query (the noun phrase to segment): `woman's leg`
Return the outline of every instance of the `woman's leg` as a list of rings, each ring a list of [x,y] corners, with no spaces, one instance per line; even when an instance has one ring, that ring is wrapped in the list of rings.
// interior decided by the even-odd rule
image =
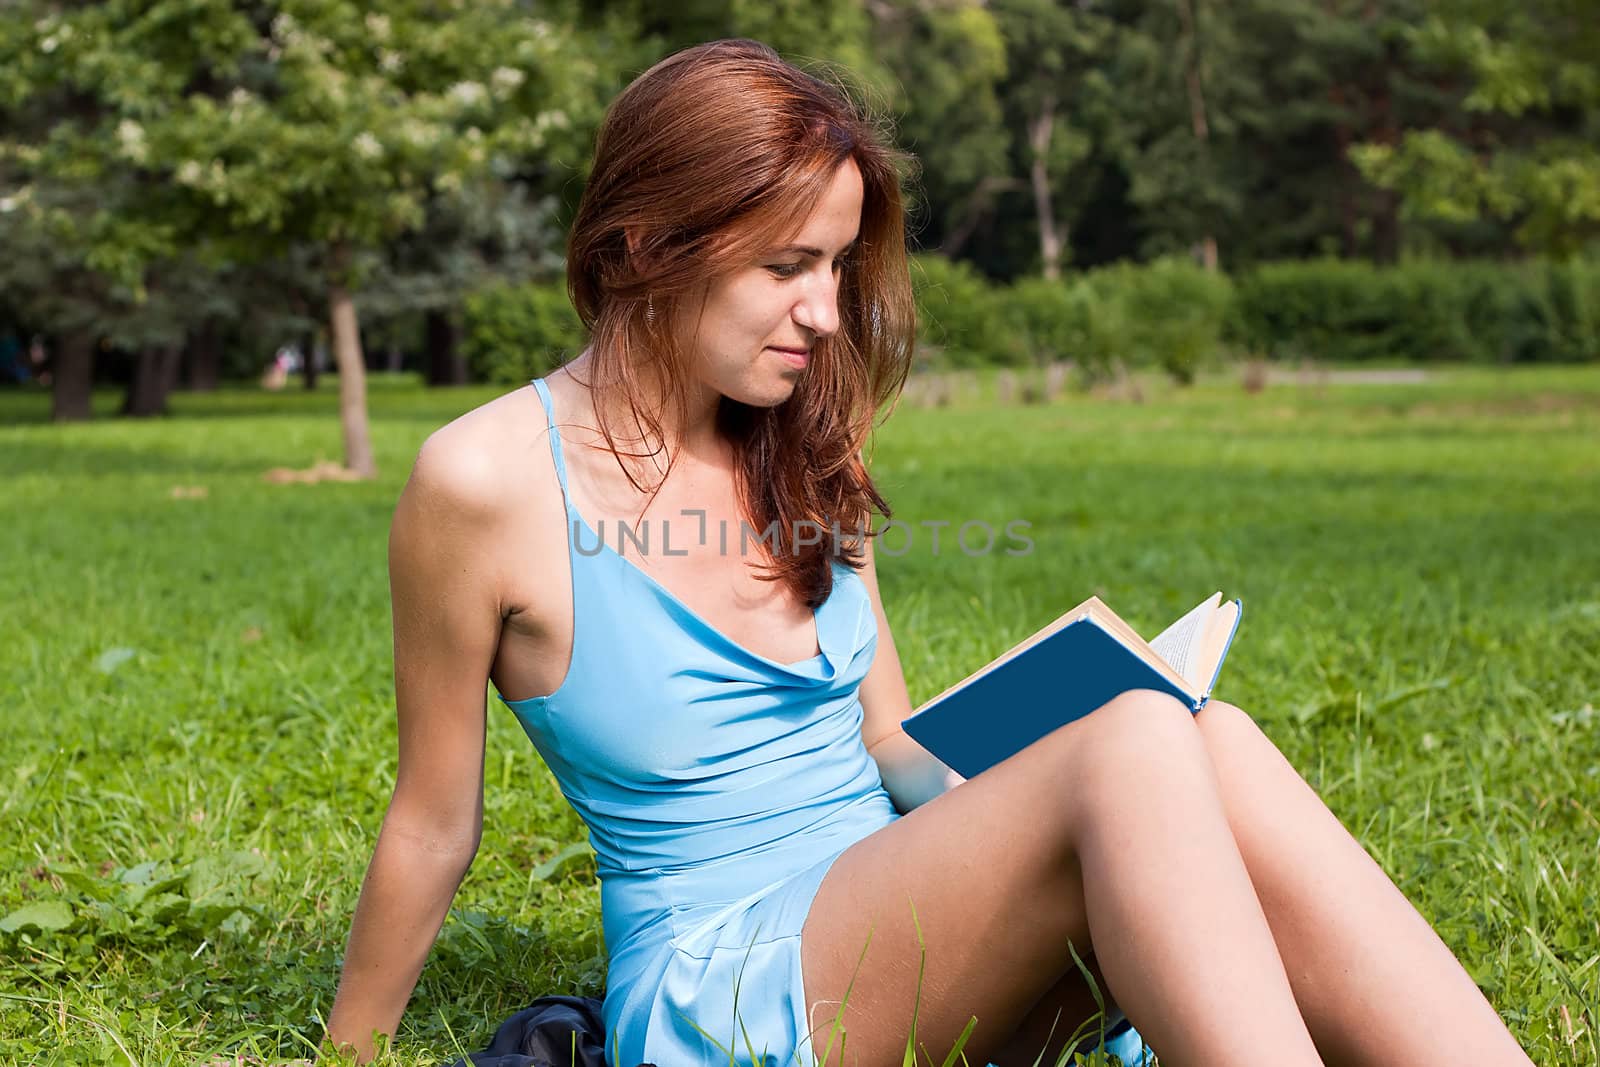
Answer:
[[[1156,1050],[1176,1065],[1236,1064],[1240,1048],[1270,1048],[1276,1065],[1320,1064],[1226,818],[1216,774],[1187,708],[1165,696],[1140,690],[1123,696],[862,840],[843,853],[823,880],[803,928],[802,959],[816,1050],[827,1049],[831,1022],[849,986],[843,1056],[836,1043],[827,1063],[879,1067],[900,1062],[915,1003],[918,1042],[940,1060],[973,1015],[979,1020],[966,1052],[974,1064],[1002,1046],[1040,997],[1072,967],[1068,943],[1095,954],[1110,989]],[[927,970],[918,997],[919,929]]]
[[[1526,1064],[1530,1063],[1487,1001],[1436,934],[1246,714],[1235,706],[1214,700],[1195,718],[1217,776],[1228,821],[1286,967],[1297,1003],[1324,1059],[1336,1064]],[[1082,977],[1069,972],[1020,1024],[998,1064],[1032,1063],[1058,1010],[1069,1028],[1095,1011]],[[1061,1043],[1059,1033],[1050,1046],[1052,1056]]]
[[[1490,1004],[1436,933],[1247,715],[1234,706],[1212,700],[1196,719],[1219,780],[1223,806],[1287,970],[1299,1006],[1325,1060],[1351,1064],[1525,1065],[1530,1063]]]

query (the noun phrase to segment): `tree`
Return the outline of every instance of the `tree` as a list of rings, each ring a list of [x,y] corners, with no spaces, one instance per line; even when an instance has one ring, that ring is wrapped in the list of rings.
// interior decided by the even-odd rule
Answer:
[[[1108,125],[1112,90],[1103,65],[1116,44],[1116,25],[1091,1],[1069,6],[1050,0],[996,0],[990,5],[1006,43],[1006,76],[1001,86],[1014,147],[1031,196],[1042,272],[1047,279],[1058,279],[1064,254],[1069,247],[1072,221],[1087,200],[1088,183],[1081,180],[1078,168],[1091,159],[1097,146],[1114,137]]]
[[[1021,187],[1010,165],[1010,143],[998,90],[1006,69],[1006,46],[992,11],[978,2],[928,4],[905,0],[871,3],[873,48],[892,73],[899,145],[916,156],[920,164],[914,230],[924,247],[934,247],[947,256],[958,255],[993,209],[998,194]]]
[[[497,160],[555,151],[581,155],[583,140],[571,131],[589,129],[610,80],[585,53],[571,24],[540,19],[538,9],[508,0],[445,6],[400,0],[369,6],[362,18],[337,0],[303,0],[281,4],[269,21],[244,27],[236,15],[223,57],[228,74],[209,94],[189,94],[150,138],[160,139],[175,178],[213,222],[268,248],[297,242],[320,249],[348,466],[366,477],[376,472],[365,423],[365,380],[356,304],[358,255],[423,227],[430,204],[456,198]]]
[[[458,345],[455,312],[464,295],[503,280],[552,279],[562,272],[562,228],[557,216],[560,206],[555,194],[541,192],[537,175],[487,175],[463,189],[460,195],[428,205],[424,227],[386,243],[365,300],[370,316],[385,320],[408,319],[413,327],[420,313],[424,356],[424,379],[431,385],[455,385],[467,382],[467,365]]]
[[[1117,76],[1124,98],[1128,143],[1123,164],[1131,178],[1130,199],[1144,217],[1147,234],[1142,253],[1153,256],[1185,249],[1202,263],[1216,263],[1225,248],[1223,237],[1238,227],[1245,209],[1238,170],[1243,158],[1238,148],[1245,114],[1257,85],[1239,33],[1236,6],[1198,0],[1160,0],[1135,6]]]
[[[95,236],[114,226],[113,207],[132,200],[125,178],[106,174],[80,188],[45,185],[11,194],[11,209],[0,213],[0,287],[27,306],[31,320],[53,335],[54,359],[52,390],[53,416],[57,422],[88,419],[96,356],[104,348],[133,354],[131,381],[121,408],[123,414],[141,416],[164,413],[168,395],[177,382],[182,355],[190,330],[198,330],[214,299],[207,291],[209,273],[191,259],[174,252],[146,274],[135,289],[110,270],[97,269],[92,258]]]
[[[1524,248],[1556,256],[1572,255],[1600,233],[1600,75],[1595,64],[1600,51],[1600,22],[1589,0],[1439,0],[1430,16],[1408,34],[1421,55],[1467,72],[1475,83],[1464,104],[1475,120],[1464,129],[1419,128],[1390,143],[1368,142],[1352,154],[1367,177],[1402,196],[1408,215],[1456,223],[1495,218],[1511,224]]]
[[[366,477],[376,472],[366,425],[364,361],[355,306],[363,255],[423,226],[429,207],[450,201],[499,160],[554,155],[577,167],[614,77],[568,7],[503,0],[440,4],[414,0],[386,0],[357,9],[338,0],[289,0],[240,8],[223,0],[151,5],[121,2],[60,9],[44,0],[25,0],[6,9],[0,33],[10,44],[0,56],[0,109],[36,119],[3,153],[9,183],[95,192],[113,178],[121,194],[73,230],[88,268],[145,301],[151,279],[184,248],[208,263],[250,263],[279,258],[296,248],[311,249],[334,342],[347,466]],[[38,121],[54,110],[60,122]]]

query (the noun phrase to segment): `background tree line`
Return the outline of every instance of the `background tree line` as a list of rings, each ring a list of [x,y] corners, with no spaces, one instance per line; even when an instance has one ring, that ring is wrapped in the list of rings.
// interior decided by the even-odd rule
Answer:
[[[385,0],[358,6],[338,0],[118,0],[89,4],[18,0],[0,14],[0,333],[47,338],[56,418],[86,418],[95,381],[125,382],[127,414],[159,413],[170,390],[254,373],[278,343],[325,332],[338,372],[350,467],[371,472],[363,422],[366,348],[390,348],[439,385],[486,373],[459,342],[465,307],[491,308],[508,283],[557,280],[563,239],[605,103],[633,76],[670,50],[718,36],[755,36],[787,54],[845,68],[894,123],[898,142],[919,159],[912,223],[916,248],[943,257],[930,268],[992,285],[1175,257],[1236,277],[1287,260],[1333,257],[1385,265],[1416,258],[1569,261],[1593,249],[1600,230],[1600,26],[1588,0],[695,0],[662,6],[631,0]],[[529,297],[510,314],[568,329],[561,306]],[[1047,289],[1034,316],[1047,324],[1058,315]],[[1106,287],[1074,288],[1078,307]]]

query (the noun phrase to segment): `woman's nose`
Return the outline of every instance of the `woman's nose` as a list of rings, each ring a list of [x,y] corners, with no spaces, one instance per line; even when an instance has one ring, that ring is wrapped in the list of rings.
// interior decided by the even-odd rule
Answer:
[[[839,329],[839,319],[837,301],[838,286],[837,279],[829,277],[812,287],[808,287],[808,291],[794,307],[793,316],[796,322],[820,338],[830,336]]]

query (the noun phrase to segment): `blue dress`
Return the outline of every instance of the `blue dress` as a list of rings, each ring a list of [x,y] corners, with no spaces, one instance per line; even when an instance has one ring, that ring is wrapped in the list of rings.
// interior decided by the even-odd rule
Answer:
[[[854,570],[835,561],[833,592],[815,612],[819,654],[787,665],[750,652],[711,626],[587,525],[571,503],[551,398],[544,380],[534,380],[550,426],[550,444],[567,511],[574,628],[571,662],[560,688],[548,695],[507,702],[589,830],[601,883],[602,925],[610,962],[603,1014],[611,1063],[676,1065],[727,1062],[813,1063],[801,972],[800,932],[811,902],[831,863],[850,845],[899,817],[862,742],[858,689],[877,648],[876,624],[866,587]]]
[[[820,653],[787,665],[751,652],[718,631],[588,526],[571,502],[551,396],[543,379],[532,382],[546,410],[552,455],[565,502],[574,617],[573,651],[566,676],[555,693],[507,702],[589,830],[601,884],[602,926],[610,962],[603,1013],[610,1064],[795,1064],[810,1067],[826,1046],[834,1005],[821,1012],[813,1051],[801,968],[801,929],[814,896],[831,863],[850,845],[899,818],[862,741],[858,688],[874,657],[878,635],[867,587],[850,567],[835,561],[833,592],[814,614]]]

